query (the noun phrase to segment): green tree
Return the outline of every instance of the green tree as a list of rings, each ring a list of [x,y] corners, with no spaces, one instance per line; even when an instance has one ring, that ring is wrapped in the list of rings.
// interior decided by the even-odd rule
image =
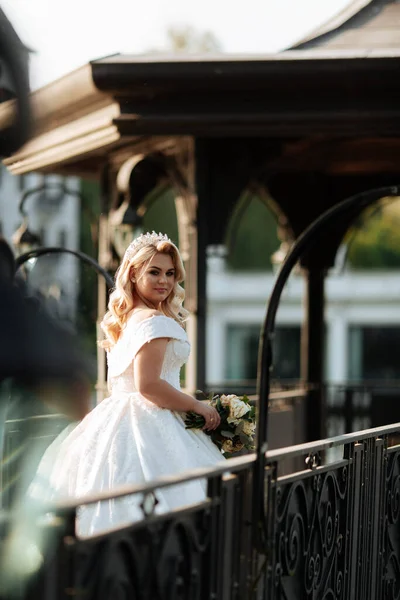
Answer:
[[[382,203],[365,212],[359,223],[350,230],[345,240],[348,246],[347,259],[350,266],[355,269],[400,269],[400,200],[396,200],[388,204]]]

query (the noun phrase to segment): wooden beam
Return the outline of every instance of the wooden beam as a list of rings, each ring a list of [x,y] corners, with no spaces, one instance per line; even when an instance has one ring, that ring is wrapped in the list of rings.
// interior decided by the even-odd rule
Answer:
[[[267,169],[273,172],[290,172],[314,171],[329,174],[394,173],[398,171],[400,162],[400,138],[375,138],[341,139],[315,138],[310,137],[293,142],[283,143],[281,156],[268,162]]]

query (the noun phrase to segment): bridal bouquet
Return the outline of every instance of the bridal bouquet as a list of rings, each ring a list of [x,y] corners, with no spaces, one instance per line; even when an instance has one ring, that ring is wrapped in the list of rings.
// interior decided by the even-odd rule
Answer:
[[[217,429],[206,433],[211,436],[212,440],[221,450],[225,454],[232,454],[243,449],[254,450],[254,440],[256,428],[255,415],[255,407],[251,405],[247,396],[239,397],[233,394],[230,395],[215,395],[208,399],[208,403],[216,409],[220,415],[221,421]],[[205,423],[204,417],[193,412],[190,412],[186,414],[185,423],[186,429],[202,429]]]

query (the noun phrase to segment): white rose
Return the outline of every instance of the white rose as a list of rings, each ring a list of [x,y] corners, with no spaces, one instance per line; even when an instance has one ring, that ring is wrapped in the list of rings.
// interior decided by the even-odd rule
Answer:
[[[231,439],[228,439],[224,441],[222,445],[222,451],[228,453],[232,452],[233,447],[233,443]]]
[[[238,398],[234,396],[230,402],[230,414],[226,421],[229,423],[233,423],[237,425],[240,421],[241,417],[243,417],[246,413],[250,411],[250,406]]]
[[[222,405],[225,406],[229,406],[232,400],[236,398],[237,398],[237,396],[233,394],[229,395],[225,395],[225,394],[220,396],[220,400]]]
[[[225,453],[234,453],[242,450],[244,446],[244,444],[239,441],[238,440],[235,444],[231,439],[227,439],[223,444],[222,447],[222,451]]]
[[[254,436],[256,428],[256,425],[257,424],[246,421],[244,421],[243,428],[243,433],[251,438]]]

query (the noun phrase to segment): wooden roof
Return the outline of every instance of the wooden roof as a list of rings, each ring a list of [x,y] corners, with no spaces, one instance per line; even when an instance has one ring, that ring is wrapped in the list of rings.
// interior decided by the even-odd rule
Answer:
[[[32,93],[35,129],[33,139],[4,162],[13,174],[37,171],[97,176],[102,165],[111,161],[118,165],[123,158],[142,151],[145,146],[160,149],[159,145],[168,146],[184,136],[213,137],[250,138],[284,139],[289,140],[312,136],[333,138],[371,136],[400,136],[400,51],[364,50],[337,52],[324,48],[320,50],[295,51],[266,56],[170,57],[144,57],[119,55],[95,61]],[[14,105],[10,102],[0,105],[0,132],[12,121]]]
[[[290,48],[293,49],[310,49],[318,47],[336,51],[347,50],[369,50],[378,49],[395,50],[400,49],[400,3],[396,0],[353,0],[349,5],[333,18]]]

